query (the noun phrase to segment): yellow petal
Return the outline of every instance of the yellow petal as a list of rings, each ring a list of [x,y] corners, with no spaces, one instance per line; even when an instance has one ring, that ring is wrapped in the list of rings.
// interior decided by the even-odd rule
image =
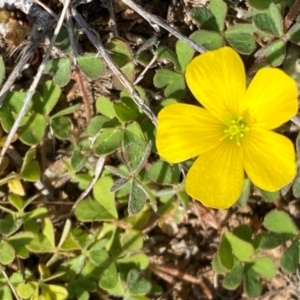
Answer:
[[[246,93],[243,98],[243,104],[250,118],[250,122],[256,127],[268,129],[273,129],[279,126],[288,120],[296,114],[298,109],[298,101],[297,99],[298,91],[296,82],[289,76],[279,69],[273,68],[263,68],[257,73],[248,88]]]
[[[219,141],[223,137],[222,125],[219,120],[210,115],[208,111],[200,107],[194,105],[184,104],[172,104],[162,109],[158,115],[158,122],[156,140],[156,145],[159,155],[169,162],[175,163],[180,162],[199,155],[209,149],[218,145]]]
[[[214,208],[223,209],[232,206],[237,200],[241,193],[242,189],[244,175],[243,166],[243,155],[242,148],[230,142],[224,141],[219,147],[215,148],[199,156],[188,172],[186,180],[186,192],[192,197],[198,200],[205,206]]]
[[[215,116],[222,121],[226,120],[228,118],[228,114],[233,115],[238,115],[239,111],[240,99],[244,95],[246,88],[246,82],[244,66],[242,61],[238,54],[228,46],[214,51],[210,51],[198,56],[187,66],[186,73],[186,80],[189,88],[197,100]]]
[[[199,155],[211,148],[217,146],[222,136],[221,124],[220,121],[211,116],[207,110],[193,105],[183,104],[172,104],[162,109],[158,115],[158,122],[156,144],[159,155],[168,161],[174,163],[180,162]]]
[[[242,143],[245,155],[245,170],[251,181],[258,187],[268,191],[275,191],[280,189],[284,186],[292,181],[296,174],[295,153],[293,143],[287,138],[274,132],[261,129],[251,129],[249,133]]]

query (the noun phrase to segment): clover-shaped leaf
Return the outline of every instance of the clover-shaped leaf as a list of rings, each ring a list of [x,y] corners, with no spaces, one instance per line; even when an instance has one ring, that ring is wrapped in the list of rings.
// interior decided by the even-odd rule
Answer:
[[[4,265],[8,265],[8,264],[12,263],[15,258],[15,251],[13,247],[7,241],[3,240],[1,241],[0,242],[0,263]]]
[[[225,33],[225,37],[228,43],[237,51],[242,54],[250,54],[255,50],[256,46],[256,42],[254,38],[251,34],[251,33],[255,31],[255,29],[252,25],[248,24],[238,24],[228,29]]]
[[[275,3],[275,4],[285,1],[283,0],[252,0],[247,0],[248,5],[256,9],[260,10],[267,9],[271,3]]]
[[[200,27],[205,30],[208,30],[219,31],[219,28],[217,23],[216,18],[212,12],[208,9],[204,7],[196,7],[192,9],[191,14],[192,19],[197,22]]]
[[[36,114],[31,115],[28,119],[25,125],[20,128],[19,133],[19,137],[22,142],[27,145],[34,145],[39,144],[44,136],[46,127],[46,120],[44,116],[40,114],[36,113]]]
[[[196,31],[192,34],[190,35],[190,39],[203,46],[208,50],[214,50],[220,48],[224,45],[224,38],[217,32],[210,31],[204,30],[201,29],[201,30]]]
[[[65,57],[67,58],[64,58],[54,59],[47,62],[43,71],[44,74],[53,74],[53,82],[61,87],[66,86],[69,82],[71,78],[71,62],[70,58]]]
[[[215,18],[218,28],[219,31],[223,31],[224,30],[225,20],[227,13],[228,7],[227,9],[227,4],[222,0],[211,0],[209,6],[209,7]]]
[[[164,94],[166,98],[172,97],[177,99],[181,99],[184,95],[186,90],[185,81],[183,75],[170,70],[164,69],[162,69],[157,71],[155,75],[153,80],[154,86],[158,88],[162,88],[165,87]]]
[[[96,79],[104,72],[105,68],[103,61],[100,57],[97,57],[93,54],[85,53],[87,54],[82,55],[78,57],[78,65],[82,72],[88,77],[92,79]]]
[[[240,261],[236,260],[233,267],[224,277],[222,281],[222,286],[227,289],[230,290],[234,290],[241,284],[242,280],[243,270],[244,270],[243,265]]]
[[[274,210],[273,210],[265,216],[265,218],[262,224],[266,227],[265,228],[272,232],[279,233],[284,233],[294,235],[296,235],[298,232],[297,228],[294,223],[290,216],[286,213],[282,211]]]
[[[127,286],[130,293],[130,294],[137,295],[144,295],[148,293],[151,289],[151,284],[148,280],[144,278],[140,271],[139,271],[135,269],[131,269],[128,274],[127,277]]]
[[[280,261],[280,265],[283,270],[287,273],[293,274],[291,273],[293,273],[297,270],[299,262],[299,240],[295,240],[285,251],[281,257]]]
[[[57,103],[59,99],[61,94],[61,90],[59,86],[55,85],[52,81],[48,81],[44,84],[43,89],[43,94],[33,98],[33,104],[32,109],[36,112],[42,114],[48,115],[52,110]]]
[[[55,136],[59,139],[65,140],[66,139],[70,139],[70,133],[72,128],[72,124],[68,117],[62,116],[57,116],[59,117],[52,118],[50,122],[51,129],[52,129]]]

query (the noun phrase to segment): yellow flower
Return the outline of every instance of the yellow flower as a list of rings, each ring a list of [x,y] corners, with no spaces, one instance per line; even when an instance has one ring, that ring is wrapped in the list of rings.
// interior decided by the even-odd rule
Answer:
[[[293,180],[296,172],[295,153],[292,142],[287,138],[271,130],[281,125],[297,113],[298,106],[297,97],[298,93],[296,84],[293,79],[279,69],[273,68],[264,68],[259,70],[247,89],[245,72],[242,60],[236,52],[227,46],[218,50],[205,53],[193,59],[186,69],[186,82],[195,97],[205,108],[187,104],[172,104],[162,109],[158,116],[157,138],[156,143],[159,155],[169,162],[176,163],[198,156],[188,172],[185,185],[187,193],[192,197],[200,201],[206,206],[216,208],[227,208],[233,205],[241,194],[244,176],[244,171],[252,182],[261,189],[272,191],[278,190]]]

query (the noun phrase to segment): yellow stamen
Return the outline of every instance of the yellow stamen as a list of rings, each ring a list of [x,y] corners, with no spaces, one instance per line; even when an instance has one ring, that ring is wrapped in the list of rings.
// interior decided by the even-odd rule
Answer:
[[[241,139],[245,137],[246,132],[250,131],[249,130],[249,128],[246,123],[243,119],[242,117],[237,117],[233,116],[235,117],[230,118],[230,120],[225,123],[224,122],[224,127],[223,132],[226,134],[219,140],[222,140],[226,138],[228,138],[231,140],[236,142],[239,147]]]

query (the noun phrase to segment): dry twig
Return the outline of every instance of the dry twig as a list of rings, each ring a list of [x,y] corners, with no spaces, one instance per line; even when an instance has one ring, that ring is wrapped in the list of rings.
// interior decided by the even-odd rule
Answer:
[[[94,45],[98,51],[101,57],[103,58],[110,69],[118,78],[125,88],[130,94],[133,100],[136,104],[148,117],[155,126],[157,123],[156,117],[152,111],[144,101],[140,98],[133,85],[126,77],[114,62],[105,49],[101,41],[97,36],[94,31],[90,28],[78,12],[71,6],[73,16],[78,23],[82,28],[82,29],[86,35]]]

